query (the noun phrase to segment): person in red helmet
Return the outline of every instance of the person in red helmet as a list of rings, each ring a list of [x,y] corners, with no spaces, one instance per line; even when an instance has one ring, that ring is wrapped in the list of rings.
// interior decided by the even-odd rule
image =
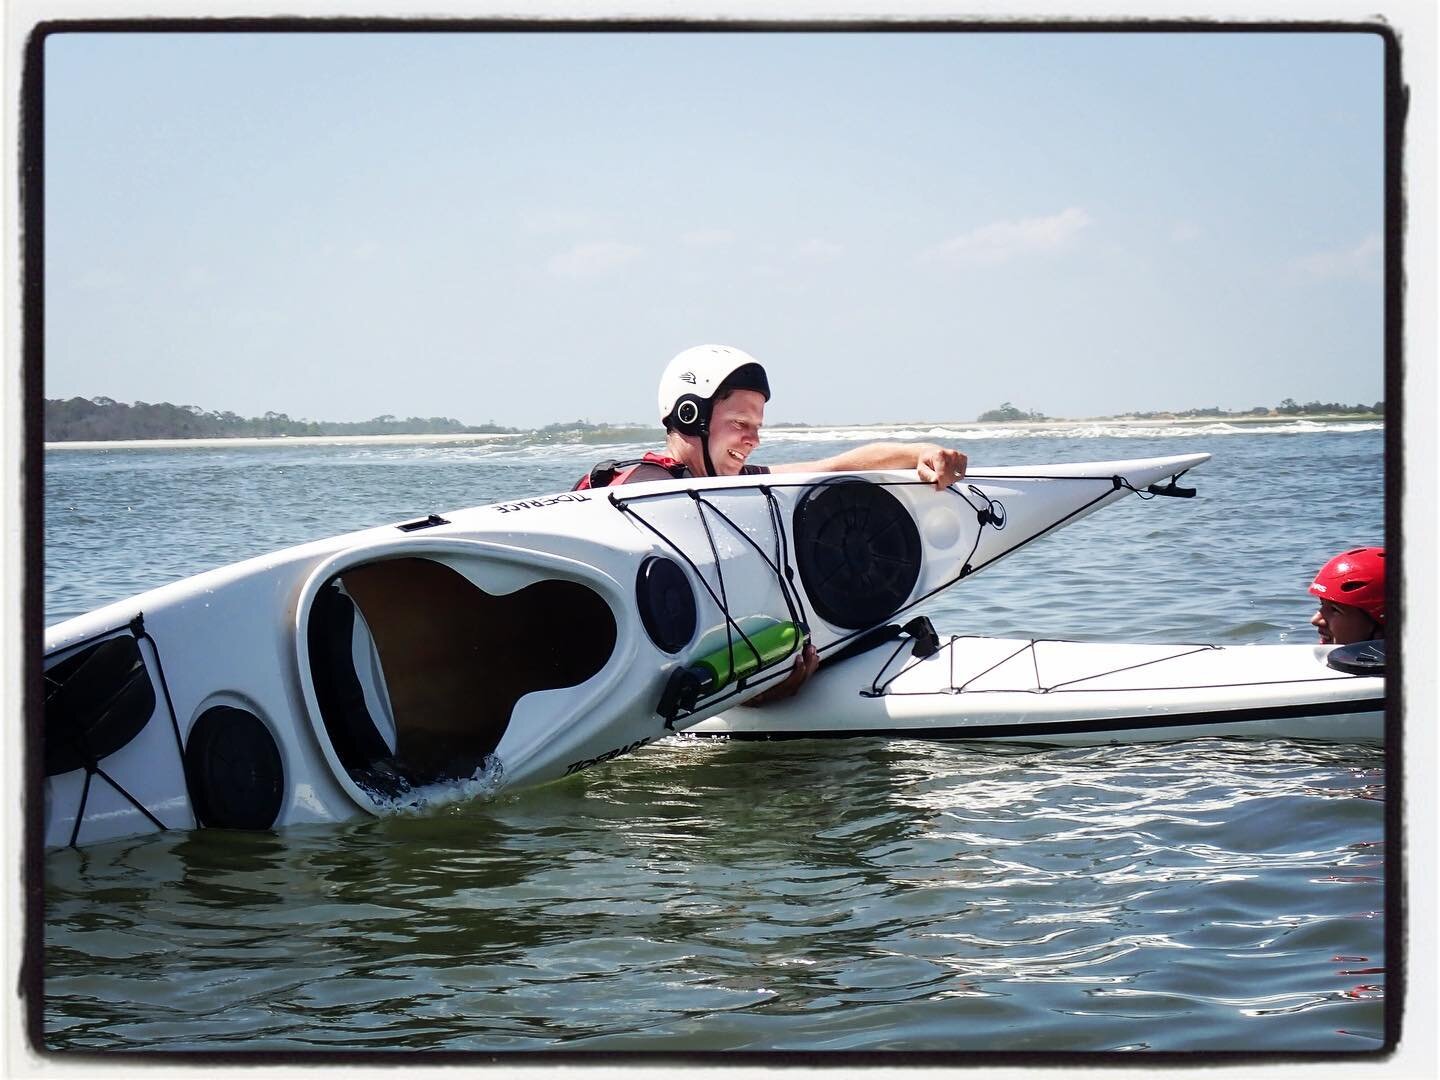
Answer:
[[[1320,598],[1319,608],[1310,621],[1317,629],[1322,644],[1344,645],[1383,638],[1385,621],[1385,551],[1378,546],[1352,549],[1334,557],[1322,567],[1309,587],[1309,592]]]

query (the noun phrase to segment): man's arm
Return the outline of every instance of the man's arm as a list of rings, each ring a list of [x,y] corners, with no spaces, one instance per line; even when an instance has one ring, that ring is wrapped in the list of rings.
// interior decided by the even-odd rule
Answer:
[[[941,489],[963,477],[968,463],[967,456],[959,451],[928,443],[876,442],[817,461],[771,465],[771,473],[816,472],[844,472],[889,469],[915,469],[921,480]]]

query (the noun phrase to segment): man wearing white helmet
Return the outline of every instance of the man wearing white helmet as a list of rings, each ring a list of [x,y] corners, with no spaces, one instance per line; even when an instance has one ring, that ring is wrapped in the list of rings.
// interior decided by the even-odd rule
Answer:
[[[879,469],[915,469],[920,479],[941,489],[963,477],[968,460],[962,452],[929,443],[875,442],[817,461],[762,466],[749,464],[748,458],[759,445],[765,405],[771,394],[764,368],[745,351],[724,345],[702,345],[683,350],[670,361],[659,382],[658,410],[667,434],[664,454],[650,453],[638,461],[602,462],[576,486],[584,488],[689,476],[724,476],[796,472],[845,472]]]
[[[658,401],[660,417],[667,433],[665,453],[648,453],[640,460],[602,462],[576,485],[577,489],[689,476],[725,476],[796,472],[847,472],[878,469],[915,469],[920,479],[941,489],[963,477],[968,460],[963,453],[931,443],[875,442],[817,461],[766,466],[750,464],[748,458],[759,445],[770,388],[764,368],[745,351],[722,345],[703,345],[686,349],[672,359],[660,379]],[[792,675],[746,704],[759,705],[793,695],[818,667],[818,653],[808,641],[798,656]]]

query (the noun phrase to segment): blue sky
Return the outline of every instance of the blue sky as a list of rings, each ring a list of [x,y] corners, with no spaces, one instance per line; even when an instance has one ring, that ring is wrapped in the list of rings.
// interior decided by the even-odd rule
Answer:
[[[1003,402],[1069,418],[1143,409],[1272,405],[1286,397],[1368,403],[1383,397],[1383,40],[1363,33],[1022,34],[56,34],[46,44],[46,397],[100,396],[329,420],[422,414],[527,427],[565,419],[654,421],[654,382],[674,351],[706,341],[742,346],[767,365],[775,393],[768,419],[828,423],[969,419]]]

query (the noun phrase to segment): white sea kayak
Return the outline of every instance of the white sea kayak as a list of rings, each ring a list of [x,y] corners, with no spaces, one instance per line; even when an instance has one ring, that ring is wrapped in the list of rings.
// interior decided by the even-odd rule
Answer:
[[[1289,645],[1135,644],[934,635],[924,626],[821,668],[795,697],[758,708],[735,708],[693,726],[687,734],[745,739],[783,739],[870,736],[1079,745],[1171,741],[1202,737],[1289,738],[1351,743],[1380,743],[1384,735],[1385,687],[1382,643],[1355,646]]]
[[[741,703],[787,674],[805,637],[830,652],[1044,534],[1130,493],[1187,494],[1174,481],[1208,454],[1131,461],[982,470],[940,493],[902,473],[791,475],[659,482],[500,503],[369,529],[285,550],[178,581],[47,628],[44,645],[44,789],[46,846],[79,845],[161,829],[207,826],[264,828],[382,813],[435,784],[478,783],[486,792],[542,783],[597,764]]]

